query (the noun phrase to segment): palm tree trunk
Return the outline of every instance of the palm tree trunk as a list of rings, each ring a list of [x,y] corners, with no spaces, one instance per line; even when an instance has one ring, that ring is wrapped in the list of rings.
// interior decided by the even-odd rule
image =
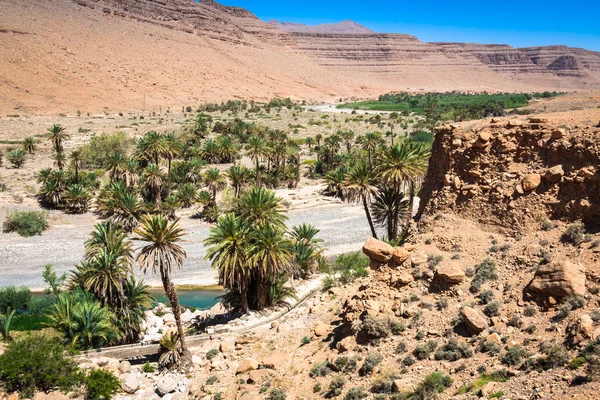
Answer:
[[[366,196],[362,196],[363,205],[366,215],[371,230],[372,236],[377,240],[377,236],[373,223],[368,207]]]
[[[239,292],[240,296],[240,302],[241,300],[243,310],[245,314],[248,314],[249,313],[249,309],[247,295],[247,290],[241,290],[240,288]]]
[[[256,165],[255,169],[256,177],[255,176],[256,182],[256,187],[259,187],[259,160],[257,156],[256,161]]]
[[[161,274],[162,281],[166,296],[167,296],[171,304],[172,309],[176,324],[181,346],[181,353],[184,354],[187,352],[185,341],[185,334],[182,323],[181,318],[181,311],[179,303],[177,294],[175,288],[168,275],[164,274]]]
[[[398,181],[394,182],[394,196],[393,219],[393,233],[391,238],[389,239],[395,240],[397,239],[398,233],[399,214],[400,210],[398,206],[399,202],[400,199],[398,199],[400,186]]]
[[[408,215],[409,219],[411,219],[413,215],[413,209],[414,201],[416,186],[414,179],[409,180],[409,196],[408,211]]]
[[[76,162],[74,166],[75,170],[75,184],[78,184],[78,179],[79,171],[78,171],[79,169],[77,164]]]
[[[171,192],[171,165],[172,161],[171,158],[168,158],[168,165],[167,184],[167,196],[168,198]]]

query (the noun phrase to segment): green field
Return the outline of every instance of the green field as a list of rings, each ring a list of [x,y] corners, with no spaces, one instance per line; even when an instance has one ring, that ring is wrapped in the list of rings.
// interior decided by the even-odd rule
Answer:
[[[519,108],[528,105],[530,100],[534,98],[548,98],[558,96],[557,92],[531,93],[533,94],[524,93],[468,94],[451,92],[453,93],[433,93],[421,94],[393,93],[381,95],[378,100],[365,101],[342,104],[337,108],[385,111],[392,111],[407,115],[413,113],[419,115],[429,116],[433,114],[437,114],[444,119],[459,121],[463,120],[505,115],[506,110]]]

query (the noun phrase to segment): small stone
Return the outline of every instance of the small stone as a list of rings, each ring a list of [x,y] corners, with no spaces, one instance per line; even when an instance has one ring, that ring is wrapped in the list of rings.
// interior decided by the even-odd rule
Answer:
[[[354,336],[348,336],[337,343],[336,346],[339,352],[347,352],[353,350],[356,345],[356,340]]]
[[[121,374],[126,374],[130,372],[131,372],[131,366],[130,362],[126,361],[121,361],[121,363],[119,365],[119,370]]]
[[[314,334],[319,337],[321,336],[325,336],[328,332],[329,329],[327,325],[322,322],[318,322],[314,329]]]
[[[552,183],[558,183],[564,175],[563,165],[557,165],[548,169],[544,175],[545,179]]]
[[[454,284],[462,282],[465,278],[465,270],[460,266],[455,264],[445,263],[437,267],[436,273],[439,278],[440,279],[445,282]]]
[[[271,324],[271,329],[277,329],[279,326],[279,322],[277,321],[273,321]]]
[[[460,311],[462,317],[467,326],[475,333],[479,333],[483,331],[488,328],[488,324],[485,318],[481,315],[474,309],[470,307],[463,307]]]
[[[161,379],[157,382],[157,391],[159,395],[164,396],[169,393],[174,392],[177,388],[177,381],[173,378],[168,376]]]
[[[235,344],[232,342],[222,342],[220,345],[219,350],[223,353],[229,353],[234,351],[235,349]]]
[[[392,257],[393,261],[398,265],[402,264],[408,259],[410,255],[408,250],[403,247],[396,247],[393,252]]]
[[[565,136],[566,132],[564,129],[560,128],[553,130],[551,135],[553,139],[560,139]]]
[[[379,262],[386,263],[391,259],[394,252],[394,247],[384,242],[371,237],[367,240],[363,246],[363,253],[371,259]]]
[[[140,386],[140,382],[134,374],[126,373],[120,377],[120,383],[121,389],[125,392],[129,394],[133,394],[134,393],[138,390]]]

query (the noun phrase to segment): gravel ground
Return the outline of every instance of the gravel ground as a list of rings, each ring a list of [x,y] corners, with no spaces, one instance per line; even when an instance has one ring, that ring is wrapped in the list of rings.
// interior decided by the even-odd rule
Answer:
[[[0,287],[12,285],[23,285],[37,290],[44,286],[41,274],[45,265],[50,262],[61,273],[71,270],[75,264],[81,261],[84,243],[97,220],[89,214],[82,216],[70,216],[59,213],[52,213],[51,229],[39,236],[30,238],[23,238],[15,234],[0,233]],[[325,255],[332,255],[359,250],[369,234],[369,228],[362,207],[336,204],[293,210],[288,213],[289,218],[288,225],[293,226],[304,222],[312,224],[321,230],[320,237],[324,239]],[[182,224],[189,232],[183,245],[188,257],[183,269],[173,273],[174,281],[178,284],[214,284],[217,278],[208,261],[204,260],[205,250],[202,241],[209,235],[210,225],[187,217],[181,219]],[[146,274],[145,280],[153,286],[160,286],[160,279]],[[144,276],[138,270],[135,274]]]

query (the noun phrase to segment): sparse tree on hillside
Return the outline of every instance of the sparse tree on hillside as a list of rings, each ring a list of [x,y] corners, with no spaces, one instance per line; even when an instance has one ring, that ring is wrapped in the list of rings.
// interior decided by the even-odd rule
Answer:
[[[32,137],[27,137],[23,142],[23,149],[26,151],[31,155],[34,153],[37,147],[37,141]]]
[[[373,175],[370,170],[368,165],[361,163],[351,168],[347,173],[343,185],[344,189],[346,192],[346,198],[351,201],[357,201],[362,203],[371,231],[373,237],[377,239],[377,236],[369,210],[369,202],[371,197],[376,191],[376,189]]]

